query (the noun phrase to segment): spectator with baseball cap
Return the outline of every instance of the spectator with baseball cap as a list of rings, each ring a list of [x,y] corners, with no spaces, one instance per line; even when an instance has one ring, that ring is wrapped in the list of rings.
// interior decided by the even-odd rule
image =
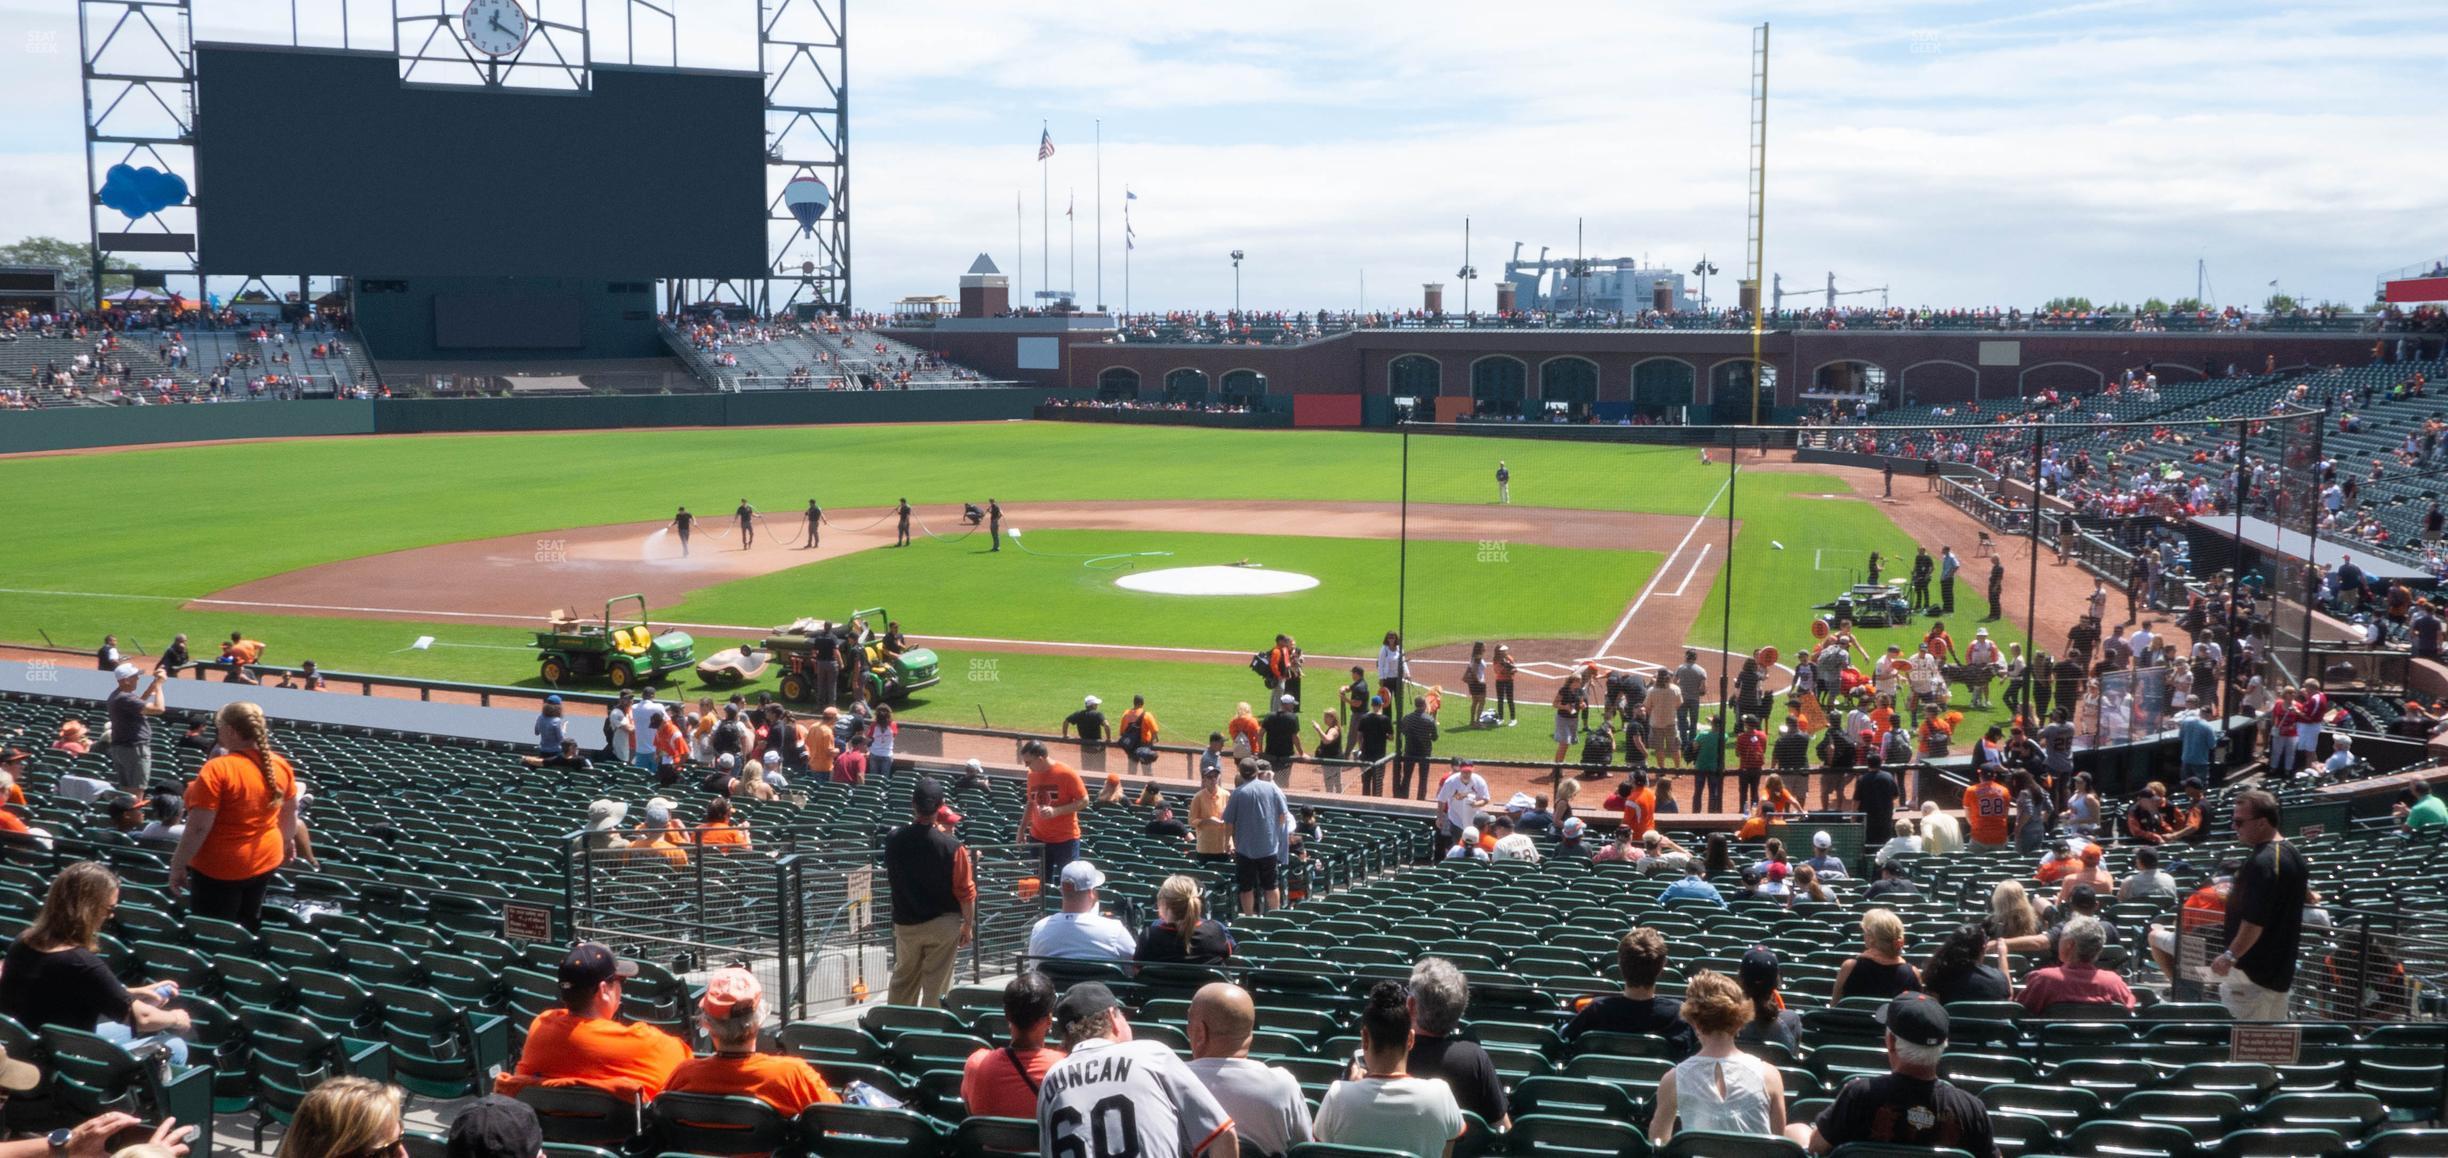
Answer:
[[[642,860],[645,855],[659,855],[673,869],[685,869],[689,864],[688,841],[681,833],[674,819],[675,802],[657,795],[648,801],[643,811],[643,820],[637,836],[629,842],[633,861]]]
[[[810,1105],[841,1100],[807,1062],[798,1058],[757,1052],[757,1044],[764,1013],[762,985],[754,974],[743,968],[729,967],[716,970],[707,978],[698,1018],[714,1051],[711,1056],[684,1060],[672,1073],[664,1089],[671,1092],[755,1097],[785,1116],[794,1116]]]
[[[922,777],[911,791],[911,822],[886,837],[883,855],[890,893],[895,951],[889,999],[892,1004],[936,1006],[951,985],[959,948],[972,940],[975,928],[976,888],[970,852],[938,818],[947,811],[944,788],[934,777]]]
[[[1274,906],[1282,856],[1288,851],[1289,807],[1279,787],[1259,772],[1265,765],[1255,760],[1242,760],[1239,767],[1240,782],[1226,802],[1223,818],[1232,832],[1235,879],[1240,913],[1258,914]]]
[[[540,1158],[544,1142],[540,1122],[534,1110],[526,1104],[497,1094],[487,1096],[465,1107],[451,1122],[446,1135],[445,1158]]]
[[[569,767],[584,771],[590,767],[589,761],[567,737],[562,696],[551,694],[545,697],[538,717],[533,726],[537,741],[534,765],[540,767]]]
[[[560,1008],[545,1010],[533,1020],[514,1071],[497,1078],[496,1092],[512,1096],[531,1085],[584,1086],[622,1094],[636,1093],[650,1098],[661,1091],[676,1068],[690,1059],[690,1050],[680,1040],[652,1026],[618,1020],[625,978],[637,976],[637,963],[617,958],[608,947],[596,942],[580,942],[571,949],[559,966]]]
[[[1843,860],[1832,853],[1832,836],[1827,830],[1818,830],[1812,837],[1813,855],[1803,862],[1808,865],[1821,880],[1845,879],[1848,875]]]
[[[1039,1092],[1048,1069],[1066,1055],[1063,1050],[1046,1044],[1057,993],[1045,974],[1032,969],[1019,972],[1004,988],[1003,1011],[1010,1038],[1006,1045],[977,1049],[965,1060],[960,1094],[964,1108],[972,1116],[1036,1118]]]
[[[1853,1078],[1841,1088],[1832,1103],[1813,1123],[1788,1125],[1788,1136],[1814,1153],[1826,1153],[1848,1143],[1861,1142],[1952,1148],[1979,1158],[2000,1158],[1988,1114],[1979,1098],[1938,1077],[1938,1069],[1951,1033],[1945,1006],[1926,993],[1910,992],[1898,995],[1879,1012],[1891,1073]]]
[[[1031,931],[1027,952],[1030,957],[1126,961],[1132,958],[1138,943],[1125,924],[1100,912],[1098,892],[1107,880],[1091,861],[1073,860],[1061,872],[1061,910],[1042,918]]]
[[[1751,1005],[1750,1018],[1735,1035],[1738,1044],[1747,1045],[1774,1042],[1790,1051],[1796,1049],[1803,1028],[1801,1014],[1786,1007],[1781,995],[1781,960],[1774,951],[1763,946],[1754,946],[1743,954],[1739,962],[1738,984]]]
[[[110,728],[107,750],[117,786],[130,793],[144,793],[151,782],[151,718],[165,713],[164,675],[157,673],[140,696],[135,689],[144,672],[134,663],[120,662],[111,670],[117,685],[106,701],[106,713]]]
[[[1134,1040],[1119,1001],[1106,985],[1083,981],[1065,992],[1051,1014],[1053,1030],[1061,1035],[1068,1054],[1048,1069],[1040,1087],[1037,1115],[1040,1154],[1086,1153],[1091,1134],[1098,1140],[1097,1152],[1167,1154],[1185,1158],[1238,1158],[1239,1150],[1232,1119],[1183,1060],[1161,1041]],[[1129,1107],[1121,1128],[1128,1137],[1108,1137],[1115,1124],[1111,1104]]]

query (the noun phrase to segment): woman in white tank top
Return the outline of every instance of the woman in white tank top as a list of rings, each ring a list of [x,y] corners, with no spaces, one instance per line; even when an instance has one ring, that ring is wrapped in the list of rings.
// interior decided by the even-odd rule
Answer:
[[[1680,1129],[1781,1136],[1785,1128],[1785,1092],[1781,1074],[1771,1064],[1736,1049],[1736,1035],[1754,1014],[1753,1006],[1734,979],[1705,970],[1689,979],[1681,1015],[1699,1035],[1700,1050],[1660,1078],[1656,1095],[1656,1109],[1649,1131],[1652,1142],[1663,1147]]]

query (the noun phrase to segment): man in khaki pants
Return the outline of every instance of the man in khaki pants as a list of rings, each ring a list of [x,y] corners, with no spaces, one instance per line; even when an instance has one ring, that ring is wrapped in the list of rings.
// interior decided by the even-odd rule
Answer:
[[[888,1000],[895,1005],[937,1006],[952,982],[959,949],[971,943],[974,933],[976,889],[969,852],[950,831],[961,819],[945,807],[945,791],[937,780],[926,776],[913,789],[911,822],[891,834],[885,842],[883,857],[890,889],[895,946]]]

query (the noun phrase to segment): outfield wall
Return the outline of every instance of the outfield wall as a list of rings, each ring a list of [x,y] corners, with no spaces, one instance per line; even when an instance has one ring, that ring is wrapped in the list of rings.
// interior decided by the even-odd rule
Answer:
[[[481,399],[404,399],[227,403],[166,406],[61,408],[16,412],[0,418],[0,454],[162,443],[371,434],[982,421],[1026,419],[1048,398],[1080,399],[1089,392],[1034,388],[980,387],[976,388],[870,392],[782,391],[757,393]]]

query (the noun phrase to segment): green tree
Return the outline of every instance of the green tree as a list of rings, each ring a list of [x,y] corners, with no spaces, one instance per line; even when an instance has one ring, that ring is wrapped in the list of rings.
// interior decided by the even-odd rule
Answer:
[[[2194,297],[2184,297],[2176,300],[2168,306],[2171,311],[2185,313],[2194,313],[2202,311],[2206,306],[2200,298]]]
[[[2272,294],[2265,303],[2265,309],[2272,313],[2292,311],[2300,307],[2296,298],[2291,295],[2281,292]]]
[[[2165,300],[2152,296],[2144,301],[2140,308],[2145,313],[2167,313],[2171,307]]]
[[[92,297],[93,248],[89,243],[36,235],[0,247],[0,264],[20,264],[64,267],[64,283],[79,304],[89,304]],[[130,287],[135,266],[119,258],[112,257],[105,260],[104,288],[108,290]]]
[[[2047,300],[2040,309],[2047,312],[2064,311],[2086,312],[2094,308],[2091,300],[2086,297],[2076,296],[2063,296]]]

